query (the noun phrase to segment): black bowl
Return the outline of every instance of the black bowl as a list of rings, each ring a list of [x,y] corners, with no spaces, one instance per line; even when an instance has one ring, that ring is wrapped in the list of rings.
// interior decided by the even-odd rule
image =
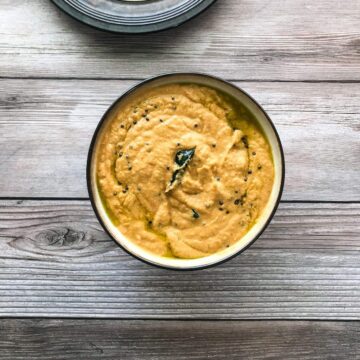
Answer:
[[[92,206],[99,221],[106,231],[126,252],[145,263],[159,267],[174,270],[194,270],[208,268],[222,263],[240,254],[256,241],[271,221],[279,204],[284,185],[285,173],[285,165],[283,149],[278,133],[271,119],[257,102],[243,90],[228,82],[219,78],[205,74],[193,73],[170,73],[148,79],[131,88],[117,99],[108,109],[100,121],[94,133],[90,146],[87,163],[87,185]],[[195,83],[212,87],[228,94],[246,105],[254,114],[266,135],[272,150],[275,170],[275,179],[273,188],[269,201],[262,214],[255,224],[244,237],[223,252],[198,259],[172,259],[153,255],[143,250],[126,238],[112,223],[101,200],[96,183],[96,154],[103,131],[113,117],[124,100],[140,91],[167,84],[180,82],[187,83]]]
[[[52,0],[58,7],[74,18],[90,26],[103,30],[120,33],[143,33],[154,32],[175,27],[189,20],[202,12],[217,0]]]

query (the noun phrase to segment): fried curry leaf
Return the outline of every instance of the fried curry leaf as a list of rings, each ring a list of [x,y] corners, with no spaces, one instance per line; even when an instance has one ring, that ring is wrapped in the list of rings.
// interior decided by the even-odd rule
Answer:
[[[179,169],[175,170],[170,181],[170,185],[174,183],[177,179],[181,177],[181,176],[184,171],[183,169]]]
[[[190,162],[193,157],[195,153],[195,148],[191,148],[193,149],[186,149],[178,151],[175,156],[175,163],[181,167],[182,168],[184,168]]]
[[[179,182],[182,176],[184,175],[185,169],[194,156],[195,152],[195,148],[190,148],[192,149],[186,149],[178,151],[175,156],[175,162],[177,166],[168,185],[166,189],[166,193],[172,190]]]

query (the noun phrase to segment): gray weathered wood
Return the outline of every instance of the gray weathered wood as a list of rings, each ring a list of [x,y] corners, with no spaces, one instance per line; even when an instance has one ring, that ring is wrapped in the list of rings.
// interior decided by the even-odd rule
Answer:
[[[47,0],[0,0],[1,13],[0,34],[0,76],[13,77],[59,77],[142,78],[164,71],[205,71],[231,79],[304,80],[360,80],[360,39],[359,24],[360,2],[356,0],[347,0],[346,4],[337,0],[290,0],[282,1],[244,0],[220,0],[208,11],[180,28],[155,34],[136,36],[115,35],[97,31],[78,23],[62,13]]]
[[[360,237],[360,204],[320,204],[282,203],[272,223],[260,239],[246,252],[225,264],[212,269],[188,273],[182,273],[154,268],[139,261],[126,254],[103,232],[94,215],[88,201],[19,201],[1,201],[0,214],[0,316],[31,316],[145,318],[214,319],[360,319],[360,269],[359,265]]]
[[[216,358],[287,359],[360,359],[359,321],[273,321],[280,319],[360,320],[360,203],[282,203],[271,225],[256,243],[242,255],[218,267],[194,273],[180,273],[151,268],[126,254],[101,230],[88,201],[42,201],[0,200],[0,318],[0,344],[1,359],[190,359]],[[108,34],[83,26],[62,13],[47,0],[0,0],[0,156],[0,197],[87,197],[85,182],[85,158],[92,133],[101,115],[114,99],[137,79],[171,71],[203,71],[234,80],[263,104],[278,127],[284,143],[287,161],[287,176],[284,200],[360,201],[360,134],[360,60],[359,1],[317,0],[277,1],[247,0],[219,0],[216,5],[197,19],[177,29],[152,35],[132,36]],[[20,316],[85,318],[68,320],[10,319]],[[231,319],[263,319],[259,321],[222,321]]]
[[[0,174],[6,175],[0,177],[0,196],[87,197],[85,177],[86,157],[91,137],[97,123],[108,106],[123,92],[136,82],[131,81],[51,80],[8,80],[2,79],[0,85]],[[284,145],[287,165],[285,192],[283,198],[289,200],[360,200],[360,183],[359,179],[360,157],[360,102],[356,94],[360,94],[360,84],[298,83],[243,83],[236,83],[252,94],[268,111],[278,128]],[[9,182],[9,176],[17,180]]]
[[[162,360],[175,358],[181,360],[210,359],[252,359],[256,360],[271,359],[277,360],[282,359],[315,360],[313,359],[355,360],[360,358],[360,346],[358,341],[360,334],[360,322],[261,321],[233,321],[229,322],[189,321],[161,321],[85,320],[39,320],[7,319],[0,322],[0,344],[2,360],[32,359],[36,360],[75,359],[147,359]]]

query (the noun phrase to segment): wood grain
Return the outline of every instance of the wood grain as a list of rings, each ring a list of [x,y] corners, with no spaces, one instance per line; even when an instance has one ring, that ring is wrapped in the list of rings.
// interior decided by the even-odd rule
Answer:
[[[360,346],[358,340],[360,333],[360,323],[356,322],[260,321],[220,321],[216,322],[202,321],[161,321],[85,320],[39,320],[7,319],[0,322],[0,344],[2,360],[30,359],[39,360],[94,359],[151,359],[162,360],[169,359],[190,360],[210,358],[215,359],[272,359],[276,360],[283,359],[313,360],[318,359],[354,360],[360,358]]]
[[[2,135],[0,139],[0,173],[4,175],[0,177],[0,196],[35,197],[87,197],[85,174],[87,152],[93,132],[100,118],[110,104],[123,92],[136,82],[131,81],[51,80],[14,80],[2,79],[0,83],[0,130]],[[284,145],[287,166],[286,173],[286,184],[283,198],[287,200],[318,200],[353,201],[360,200],[359,170],[360,166],[360,103],[356,94],[360,92],[360,84],[298,83],[255,83],[241,82],[237,84],[252,94],[267,110],[278,128]],[[10,176],[17,180],[9,181]]]
[[[0,199],[0,359],[169,359],[238,358],[261,359],[360,359],[360,322],[340,320],[360,320],[360,203],[282,203],[270,226],[256,243],[242,255],[216,268],[190,273],[171,272],[150,267],[125,254],[101,229],[87,200],[24,201]],[[45,0],[0,0],[0,197],[87,197],[85,182],[85,159],[92,133],[101,115],[115,98],[138,79],[170,71],[197,71],[210,73],[236,81],[265,107],[277,126],[283,140],[287,162],[287,179],[283,198],[287,200],[360,201],[359,171],[360,167],[360,60],[359,1],[313,0],[282,1],[242,0],[218,1],[209,11],[180,28],[152,35],[130,36],[104,33],[77,23]]]
[[[254,245],[240,256],[216,268],[188,273],[182,273],[154,268],[142,263],[123,252],[101,229],[87,201],[2,201],[0,209],[0,316],[82,317],[156,319],[343,319],[360,320],[360,269],[359,265],[360,237],[360,204],[320,204],[282,203],[271,225]]]
[[[233,0],[219,1],[208,11],[180,28],[155,34],[136,36],[116,35],[98,31],[76,22],[56,8],[50,1],[36,0],[0,0],[2,19],[0,26],[0,76],[11,77],[62,77],[95,78],[142,78],[162,72],[177,71],[204,71],[235,80],[360,80],[360,37],[359,22],[360,2],[356,0],[347,0],[345,5],[337,0],[286,0],[282,2],[257,0]]]

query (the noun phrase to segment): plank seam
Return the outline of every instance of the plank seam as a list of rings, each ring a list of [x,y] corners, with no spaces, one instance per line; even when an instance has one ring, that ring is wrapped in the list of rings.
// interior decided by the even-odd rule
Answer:
[[[139,78],[107,77],[61,77],[49,76],[45,77],[29,76],[22,77],[22,76],[17,77],[11,76],[0,76],[0,80],[50,80],[69,81],[73,80],[82,81],[112,81],[116,80],[121,81],[143,81],[148,77]],[[346,84],[352,83],[359,84],[360,80],[350,80],[346,79],[342,80],[315,80],[305,79],[301,80],[265,79],[232,79],[224,78],[226,81],[233,82],[265,83],[322,83],[337,84],[335,83]],[[149,75],[150,77],[154,75]]]
[[[112,321],[116,320],[121,321],[131,321],[138,322],[142,321],[177,322],[267,322],[271,321],[276,322],[319,322],[326,323],[339,322],[360,323],[360,320],[350,319],[344,319],[304,318],[256,318],[258,319],[250,318],[202,318],[160,318],[146,317],[142,318],[126,317],[83,317],[61,316],[48,316],[44,315],[42,316],[0,316],[0,320],[45,320],[43,319],[52,320],[62,320],[85,321],[91,320],[96,321]]]

